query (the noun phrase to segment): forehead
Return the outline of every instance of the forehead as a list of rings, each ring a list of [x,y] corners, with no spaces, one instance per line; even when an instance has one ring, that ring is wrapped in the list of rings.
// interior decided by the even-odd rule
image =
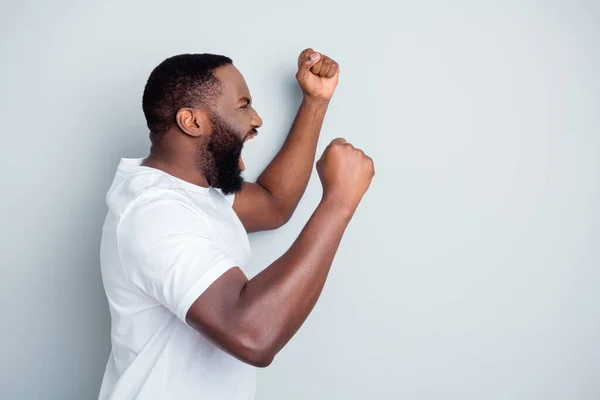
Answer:
[[[238,69],[232,65],[225,65],[214,70],[214,75],[221,80],[223,87],[221,97],[221,101],[231,103],[235,103],[242,97],[250,97],[249,89],[244,78]]]

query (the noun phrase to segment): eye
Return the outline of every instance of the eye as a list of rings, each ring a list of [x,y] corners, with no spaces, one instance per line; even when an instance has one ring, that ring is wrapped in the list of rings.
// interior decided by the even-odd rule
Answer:
[[[251,104],[251,100],[248,98],[245,97],[239,100],[243,101],[243,105],[240,106],[239,109],[245,109],[252,108]]]

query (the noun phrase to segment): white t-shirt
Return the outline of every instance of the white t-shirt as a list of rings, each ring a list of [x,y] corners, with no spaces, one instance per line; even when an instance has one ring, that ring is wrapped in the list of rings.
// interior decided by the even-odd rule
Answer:
[[[219,189],[200,187],[153,168],[141,166],[142,159],[122,159],[106,198],[108,213],[103,227],[101,245],[101,271],[111,316],[111,349],[99,396],[99,400],[190,399],[230,400],[255,399],[256,368],[237,359],[223,351],[185,322],[186,313],[193,302],[218,278],[231,267],[238,266],[243,269],[251,254],[247,233],[232,207],[234,195],[224,196]]]

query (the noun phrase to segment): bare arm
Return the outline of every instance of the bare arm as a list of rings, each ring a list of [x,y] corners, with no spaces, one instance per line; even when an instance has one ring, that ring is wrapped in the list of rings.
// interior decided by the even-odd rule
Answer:
[[[328,102],[321,101],[304,98],[288,135],[281,149],[257,179],[256,183],[245,183],[241,192],[236,195],[233,207],[236,213],[242,222],[247,232],[253,232],[278,228],[284,224],[290,219],[306,189],[314,163],[317,144],[324,117],[328,106]]]
[[[315,155],[319,137],[330,99],[337,84],[339,67],[331,58],[324,56],[312,67],[316,72],[308,72],[313,63],[303,63],[312,52],[310,48],[300,55],[299,71],[297,77],[303,90],[303,99],[288,135],[281,149],[257,179],[255,183],[244,183],[242,191],[236,194],[233,206],[234,210],[242,222],[247,232],[252,232],[275,229],[283,225],[290,219],[306,189],[315,160]],[[307,85],[313,90],[313,94],[308,93]],[[308,76],[314,80],[306,83]],[[314,91],[316,86],[320,91]],[[322,89],[318,84],[325,86]]]
[[[307,186],[315,160],[315,155],[319,136],[329,102],[312,99],[304,97],[288,136],[280,151],[258,178],[257,182],[269,191],[275,200],[276,205],[286,221],[290,218],[298,204]]]
[[[288,251],[249,282],[239,268],[232,269],[219,278],[194,302],[187,315],[188,323],[211,338],[226,351],[246,362],[258,366],[268,366],[278,352],[298,330],[314,306],[321,292],[335,254],[339,246],[342,236],[362,197],[368,188],[374,173],[373,161],[360,150],[355,148],[343,139],[335,139],[326,149],[316,166],[323,186],[323,198],[297,239]]]
[[[283,255],[250,281],[239,268],[232,268],[213,283],[193,304],[187,312],[186,319],[189,324],[210,338],[223,349],[244,362],[261,367],[269,365],[275,356],[297,331],[308,316],[320,295],[343,234],[374,174],[373,161],[342,138],[333,140],[316,164],[323,187],[322,200],[294,243]],[[327,105],[337,84],[337,66],[314,64],[315,60],[302,63],[298,75],[300,84],[313,99],[322,99],[326,102],[305,101],[300,108],[289,137],[281,151],[259,178],[260,185],[249,186],[257,196],[245,195],[240,203],[233,203],[237,213],[241,208],[248,227],[265,226],[269,212],[261,208],[273,203],[285,215],[291,215],[304,191],[311,171],[319,133]],[[262,196],[258,186],[264,187],[270,196]],[[312,71],[311,64],[318,68]],[[321,72],[326,77],[318,77]]]
[[[290,249],[268,267],[249,281],[239,268],[231,269],[206,290],[189,309],[187,316],[188,323],[211,338],[226,351],[243,361],[256,366],[264,367],[270,364],[274,357],[298,330],[313,308],[321,292],[343,234],[354,211],[333,201],[324,198]]]

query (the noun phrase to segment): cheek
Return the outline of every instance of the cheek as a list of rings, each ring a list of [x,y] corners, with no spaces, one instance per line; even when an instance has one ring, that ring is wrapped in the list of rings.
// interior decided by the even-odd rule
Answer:
[[[248,132],[248,126],[250,126],[250,121],[249,114],[241,110],[237,110],[240,111],[232,115],[231,115],[225,120],[227,129],[231,132],[236,134],[236,136],[243,140]]]
[[[241,138],[245,138],[245,137],[249,130],[250,122],[250,118],[249,120],[247,113],[246,115],[245,113],[244,118],[238,118],[233,126],[236,132]]]
[[[235,140],[239,142],[239,144],[243,144],[243,140],[245,139],[246,133],[244,133],[243,129],[242,129],[238,126],[232,126],[230,132],[232,134],[235,136]]]

